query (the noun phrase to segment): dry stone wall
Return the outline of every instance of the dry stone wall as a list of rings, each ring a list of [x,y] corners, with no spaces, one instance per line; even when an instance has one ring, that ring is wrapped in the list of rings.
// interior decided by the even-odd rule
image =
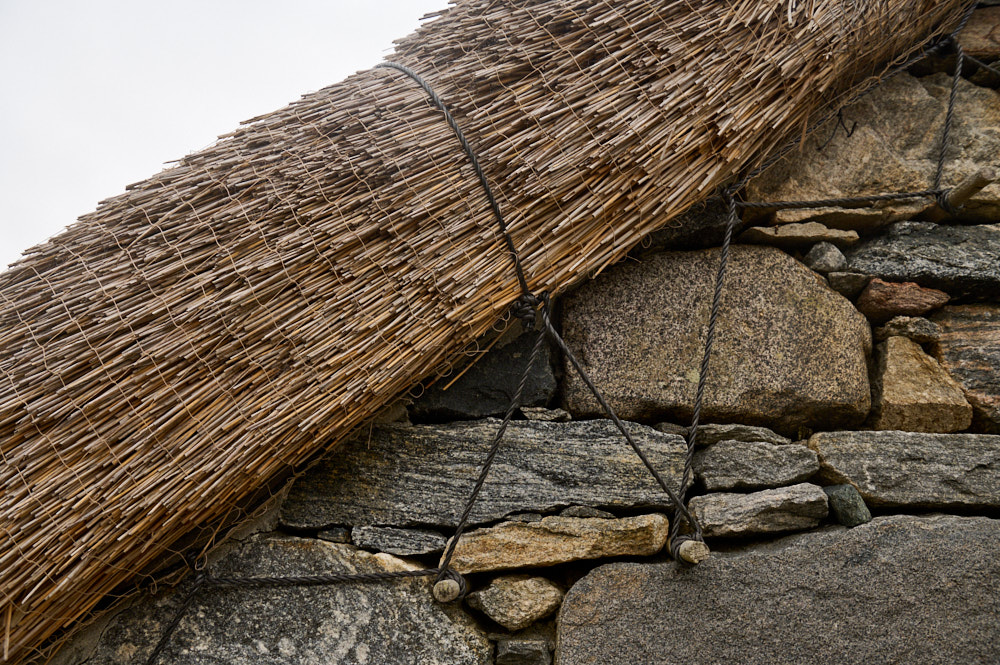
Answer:
[[[663,553],[672,505],[553,348],[531,372],[526,404],[517,414],[456,551],[455,565],[468,575],[468,596],[452,605],[433,601],[428,578],[304,588],[203,590],[181,619],[159,663],[550,665],[677,663],[1000,663],[1000,233],[1000,183],[977,192],[956,217],[944,217],[929,203],[893,203],[874,209],[833,208],[748,213],[732,254],[696,455],[690,508],[702,523],[714,555],[696,567],[680,567]],[[295,480],[282,503],[252,534],[218,549],[208,564],[216,576],[267,576],[399,571],[438,566],[532,344],[530,333],[502,341],[457,381],[444,380],[385,422],[368,427]],[[725,210],[711,199],[611,269],[558,302],[564,336],[669,484],[679,483],[702,345]],[[750,199],[806,199],[921,189],[930,183],[949,86],[943,61],[897,77],[844,113],[858,128],[851,135],[830,125],[748,189]],[[139,596],[66,646],[53,663],[116,665],[144,662],[185,597],[188,583]],[[946,184],[1000,164],[1000,78],[970,65],[960,85],[954,141],[945,172]],[[981,60],[1000,60],[1000,7],[977,10],[967,31]]]

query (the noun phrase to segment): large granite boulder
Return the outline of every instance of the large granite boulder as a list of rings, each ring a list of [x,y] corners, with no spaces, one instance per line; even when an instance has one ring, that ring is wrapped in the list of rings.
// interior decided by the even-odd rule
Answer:
[[[871,405],[865,354],[870,350],[870,329],[866,320],[841,296],[828,288],[823,279],[778,249],[755,246],[733,246],[707,385],[703,419],[763,425],[793,433],[800,427],[855,425],[865,418]],[[617,265],[564,300],[563,335],[599,388],[622,417],[634,420],[689,420],[695,394],[719,255],[717,250],[655,254],[643,262]],[[599,405],[576,374],[567,370],[564,396],[570,411],[585,416],[600,414]]]
[[[941,133],[951,87],[950,76],[941,74],[919,79],[904,73],[885,81],[880,87],[843,112],[845,123],[856,128],[850,136],[838,128],[836,119],[814,133],[801,147],[748,185],[748,196],[751,201],[808,200],[921,190],[932,186],[940,147]],[[960,80],[950,145],[942,183],[948,188],[988,166],[1000,167],[1000,93]],[[778,211],[774,221],[786,223],[813,219],[831,227],[865,229],[914,216],[933,202],[924,201],[895,203],[875,208],[835,208]],[[994,183],[971,198],[962,211],[963,217],[981,221],[1000,218],[1000,184]]]
[[[940,332],[933,347],[934,355],[951,376],[959,382],[972,406],[974,424],[978,430],[993,433],[1000,433],[1000,306],[994,305],[948,306],[934,316],[933,321],[939,326]]]
[[[915,282],[919,285],[941,290],[958,299],[971,300],[995,299],[1000,291],[1000,224],[969,226],[938,225],[926,222],[902,222],[890,226],[885,233],[860,243],[846,253],[851,270],[888,280]]]
[[[202,665],[210,662],[231,665],[342,665],[367,663],[387,665],[486,665],[492,663],[492,645],[473,619],[456,606],[436,603],[431,594],[433,576],[381,582],[357,582],[315,587],[202,589],[181,619],[158,663],[174,665]],[[212,574],[228,577],[310,575],[329,573],[382,573],[413,569],[412,564],[385,554],[372,555],[347,545],[270,534],[253,536],[211,567]],[[186,594],[182,589],[156,597],[143,597],[110,619],[96,640],[81,639],[73,649],[79,663],[90,665],[134,665],[145,661]]]
[[[739,663],[743,665],[869,665],[873,663],[905,663],[915,665],[1000,662],[1000,526],[1000,520],[947,516],[887,516],[849,530],[838,527],[786,537],[772,544],[759,545],[731,553],[717,553],[694,568],[670,563],[616,563],[596,568],[569,590],[559,614],[558,665],[596,665],[610,663],[648,663],[686,665],[698,663]]]
[[[500,421],[490,420],[428,426],[384,425],[363,431],[363,436],[338,446],[319,464],[295,481],[281,509],[282,524],[295,529],[321,529],[334,525],[428,526],[455,527],[481,468]],[[511,421],[493,467],[470,516],[471,525],[494,521],[520,511],[548,512],[572,505],[628,508],[653,505],[664,509],[671,504],[651,475],[609,420],[563,423],[536,421]],[[670,487],[678,487],[686,447],[680,437],[628,422],[626,426]]]
[[[1000,436],[980,434],[931,434],[896,431],[843,431],[814,434],[807,444],[819,454],[822,475],[831,483],[849,483],[855,486],[869,505],[878,507],[950,509],[1000,509]]]

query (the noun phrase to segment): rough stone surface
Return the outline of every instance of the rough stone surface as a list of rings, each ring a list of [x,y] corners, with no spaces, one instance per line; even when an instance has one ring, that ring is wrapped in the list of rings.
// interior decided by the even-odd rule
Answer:
[[[802,250],[816,243],[829,243],[842,248],[850,246],[860,240],[857,232],[853,230],[845,230],[831,229],[817,222],[803,222],[770,227],[750,227],[739,236],[739,242],[747,244],[762,244],[777,247],[786,250]]]
[[[452,566],[461,573],[549,566],[572,561],[618,556],[646,556],[658,553],[666,542],[668,535],[668,519],[659,513],[618,519],[547,517],[536,523],[506,522],[493,527],[471,531],[463,535],[455,549]]]
[[[941,74],[919,79],[904,73],[886,80],[881,86],[842,113],[849,127],[857,120],[857,128],[850,137],[837,129],[835,119],[808,138],[803,147],[750,183],[746,191],[750,201],[817,199],[920,190],[931,186],[940,148],[940,137],[951,86],[950,76]],[[1000,93],[960,80],[951,140],[942,183],[951,187],[987,166],[1000,166]],[[880,208],[845,209],[838,208],[826,211],[783,211],[778,222],[810,218],[832,227],[864,229],[910,217],[931,204],[923,201],[890,204]],[[963,209],[961,216],[979,221],[1000,218],[1000,184],[994,183],[972,198]],[[829,139],[822,151],[817,149]]]
[[[359,525],[455,527],[499,425],[497,419],[435,426],[381,425],[334,449],[325,460],[295,481],[281,510],[282,523],[292,528],[317,529],[331,525]],[[566,423],[511,421],[493,467],[470,516],[471,525],[494,521],[516,512],[551,512],[570,505],[625,508],[653,506],[663,510],[670,504],[652,477],[609,420],[597,420]],[[685,446],[682,440],[641,425],[626,424],[639,446],[643,449],[669,485],[677,486],[682,471]]]
[[[806,480],[819,471],[819,461],[815,452],[802,445],[782,445],[760,442],[721,441],[696,452],[693,463],[696,478],[701,480],[708,491],[760,489],[793,484]]]
[[[876,278],[870,281],[858,298],[856,303],[859,310],[874,322],[879,323],[886,321],[895,316],[919,316],[945,305],[949,299],[948,294],[936,289],[929,289],[912,282],[889,282]]]
[[[468,420],[504,414],[518,386],[536,339],[535,334],[523,334],[504,346],[496,347],[484,355],[462,375],[449,386],[451,378],[443,377],[410,405],[410,415],[414,420],[440,422],[452,420]],[[541,355],[532,367],[522,398],[522,404],[527,407],[546,405],[554,396],[557,386],[552,367],[551,353],[548,345],[543,345]]]
[[[846,484],[828,486],[823,488],[828,497],[830,513],[839,524],[849,527],[854,527],[872,520],[871,514],[861,495],[853,485]]]
[[[917,432],[955,432],[967,429],[972,421],[972,408],[958,383],[932,358],[925,353],[917,343],[907,338],[898,336],[889,338],[877,346],[874,373],[872,383],[873,395],[872,428],[882,430],[897,430]]]
[[[933,349],[933,353],[940,363],[961,385],[974,410],[974,424],[977,430],[1000,434],[1000,306],[995,305],[946,307],[935,315],[933,321],[940,327],[942,332]]]
[[[979,517],[883,517],[850,530],[839,527],[789,536],[776,542],[730,554],[717,553],[696,567],[681,567],[674,563],[616,563],[596,568],[569,591],[559,615],[558,665],[738,663],[742,665],[869,665],[873,663],[904,663],[911,665],[990,664],[1000,662],[1000,533],[1000,521]]]
[[[720,493],[709,494],[692,498],[688,506],[699,522],[706,537],[730,537],[777,533],[809,529],[817,526],[828,515],[828,504],[826,495],[820,487],[807,483],[801,483],[793,486],[755,492],[750,494]]]
[[[520,630],[553,613],[557,610],[564,596],[563,590],[546,578],[525,575],[499,576],[483,589],[469,594],[467,601],[470,606],[481,611],[494,621],[512,631]]]
[[[767,428],[738,424],[709,424],[700,424],[696,442],[697,446],[706,446],[723,441],[762,442],[780,445],[792,443],[791,439],[780,435]],[[664,422],[655,425],[655,429],[670,434],[678,435],[686,440],[689,427]]]
[[[950,226],[919,222],[903,222],[891,226],[886,233],[862,242],[847,253],[851,269],[888,280],[911,281],[927,287],[943,290],[953,297],[973,300],[995,298],[1000,289],[1000,224],[968,226]]]
[[[182,619],[159,662],[174,665],[202,665],[206,663],[225,663],[229,665],[312,665],[316,663],[400,663],[486,665],[492,663],[492,647],[486,636],[462,609],[433,602],[429,577],[383,583],[348,583],[321,587],[286,589],[237,589],[200,592]],[[316,575],[332,571],[352,573],[382,573],[409,569],[408,563],[385,554],[373,555],[346,545],[269,534],[250,538],[212,567],[215,574],[222,576]],[[146,597],[111,619],[86,665],[133,665],[143,663],[182,601],[184,589],[154,598]]]
[[[823,274],[844,270],[847,266],[847,262],[846,258],[837,246],[829,242],[818,242],[813,246],[803,258],[803,262],[810,268]]]
[[[446,539],[442,534],[435,531],[420,529],[404,529],[392,527],[360,526],[353,529],[352,534],[353,541],[356,546],[363,548],[400,556],[412,556],[434,554],[443,551]]]
[[[828,282],[831,288],[845,297],[851,299],[856,298],[863,290],[867,285],[871,278],[867,275],[853,272],[832,272],[826,275]]]
[[[497,642],[497,650],[496,665],[552,665],[552,656],[546,640],[514,639],[502,639]]]
[[[960,508],[1000,508],[1000,436],[980,434],[932,434],[891,431],[873,432],[868,431],[815,433],[809,440],[809,446],[819,454],[823,476],[832,483],[850,483],[856,487],[868,505],[881,507],[949,509]]]
[[[741,422],[793,432],[800,427],[836,423],[856,424],[867,415],[870,401],[865,351],[871,347],[868,322],[844,299],[827,288],[818,275],[779,250],[770,247],[736,246],[732,247],[702,417],[708,420]],[[642,262],[617,265],[564,300],[563,335],[597,385],[622,417],[635,420],[689,420],[695,393],[719,252],[715,250],[658,254]],[[564,391],[568,409],[578,415],[597,415],[601,408],[577,376],[567,372]]]
[[[940,326],[929,319],[920,317],[898,316],[872,331],[875,339],[880,342],[892,336],[902,336],[921,344],[937,341],[941,333]]]

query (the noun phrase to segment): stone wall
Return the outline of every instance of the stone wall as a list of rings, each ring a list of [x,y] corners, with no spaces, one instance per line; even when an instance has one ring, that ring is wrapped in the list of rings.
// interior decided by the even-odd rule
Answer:
[[[202,590],[172,635],[161,663],[413,663],[525,665],[603,663],[996,663],[1000,656],[1000,187],[995,182],[973,196],[955,218],[926,203],[897,203],[874,209],[788,210],[747,216],[732,252],[696,454],[692,508],[714,553],[696,568],[676,565],[664,555],[671,505],[574,374],[551,348],[532,372],[526,394],[453,559],[472,587],[463,601],[443,606],[432,599],[429,579],[285,589]],[[533,343],[530,334],[505,337],[459,379],[447,379],[335,450],[296,481],[267,517],[215,553],[209,566],[216,576],[267,576],[396,571],[437,566]],[[710,202],[655,236],[627,260],[559,301],[565,338],[669,484],[679,484],[718,251],[719,207]],[[945,60],[896,77],[843,114],[855,132],[824,128],[747,191],[750,200],[807,199],[923,189],[932,177],[950,83]],[[97,665],[144,662],[182,601],[189,583],[138,597],[80,635],[53,662]],[[953,184],[1000,162],[1000,78],[970,66],[962,82],[944,182]],[[1000,55],[1000,6],[977,10],[965,48],[992,62]]]

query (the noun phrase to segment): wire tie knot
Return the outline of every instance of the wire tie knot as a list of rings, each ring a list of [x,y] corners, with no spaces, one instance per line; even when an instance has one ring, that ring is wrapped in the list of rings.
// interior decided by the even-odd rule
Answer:
[[[687,535],[680,535],[672,539],[668,544],[668,550],[671,556],[678,562],[695,565],[700,563],[709,557],[710,553],[710,549],[701,539]]]
[[[464,577],[453,569],[447,568],[439,572],[433,588],[433,595],[436,600],[441,603],[449,603],[461,599],[466,595],[468,588]]]
[[[531,293],[525,293],[516,300],[512,308],[512,312],[514,316],[522,321],[525,329],[529,331],[533,329],[536,322],[537,310],[542,301],[538,297]]]
[[[958,213],[958,208],[951,203],[950,199],[953,189],[949,188],[950,189],[944,189],[938,192],[935,196],[936,203],[943,211],[949,215],[954,215]]]

